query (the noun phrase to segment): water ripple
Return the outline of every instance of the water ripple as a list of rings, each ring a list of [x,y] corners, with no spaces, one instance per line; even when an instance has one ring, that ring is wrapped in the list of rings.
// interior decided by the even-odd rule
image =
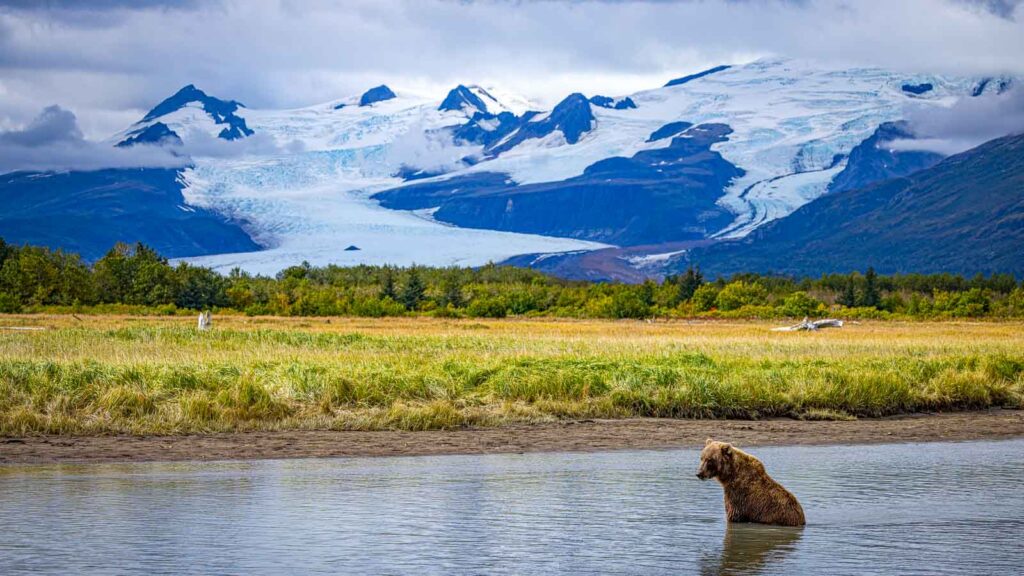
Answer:
[[[1024,441],[831,447],[779,447],[754,450],[773,475],[800,497],[810,523],[803,529],[724,524],[720,487],[694,479],[697,451],[637,452],[113,465],[0,467],[0,574],[246,573],[401,574],[877,574],[900,573],[961,574],[1017,573],[1024,564]]]

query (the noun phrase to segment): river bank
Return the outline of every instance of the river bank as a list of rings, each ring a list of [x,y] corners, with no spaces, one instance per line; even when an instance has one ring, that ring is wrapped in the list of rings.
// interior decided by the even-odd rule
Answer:
[[[996,410],[939,414],[916,414],[896,417],[847,421],[804,421],[787,419],[747,420],[694,420],[650,419],[565,421],[559,423],[434,431],[286,431],[168,436],[43,436],[0,439],[0,463],[17,464],[92,462],[199,461],[336,457],[411,456],[418,455],[602,451],[636,449],[666,449],[699,446],[708,435],[743,446],[857,444],[985,440],[1024,437],[1024,410]]]

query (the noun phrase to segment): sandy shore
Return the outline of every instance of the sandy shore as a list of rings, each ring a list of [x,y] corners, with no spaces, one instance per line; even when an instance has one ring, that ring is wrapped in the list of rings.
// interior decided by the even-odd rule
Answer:
[[[784,445],[855,444],[1002,439],[1024,436],[1024,410],[991,410],[980,412],[916,415],[851,421],[817,422],[778,419],[757,421],[648,419],[581,421],[539,425],[443,431],[409,432],[398,431],[364,432],[300,431],[174,436],[129,436],[0,438],[0,463],[122,462],[261,459],[327,457],[510,453],[554,451],[597,451],[631,449],[664,449],[700,446],[708,435],[743,446]]]

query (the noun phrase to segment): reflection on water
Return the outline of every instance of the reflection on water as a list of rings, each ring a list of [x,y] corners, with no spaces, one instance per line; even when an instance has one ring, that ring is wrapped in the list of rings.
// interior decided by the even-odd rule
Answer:
[[[638,452],[110,465],[0,467],[0,574],[242,573],[399,574],[881,574],[902,573],[959,574],[1019,573],[1024,560],[1024,441],[837,447],[784,447],[753,450],[780,481],[800,498],[809,522],[804,529],[725,524],[720,486],[694,478],[699,451]]]
[[[781,563],[795,548],[803,533],[804,527],[782,527],[751,524],[727,524],[721,550],[715,555],[706,557],[701,567],[701,575],[729,575],[756,574],[762,573],[767,567]]]

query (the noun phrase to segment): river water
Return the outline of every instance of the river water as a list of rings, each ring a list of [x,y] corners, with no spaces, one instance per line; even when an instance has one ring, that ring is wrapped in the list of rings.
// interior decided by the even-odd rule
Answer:
[[[241,574],[1021,574],[1024,569],[1024,441],[816,447],[774,447],[749,450],[764,461],[770,473],[800,498],[809,522],[804,529],[725,524],[721,490],[717,483],[697,481],[698,450],[226,462],[35,466],[0,466],[0,574],[230,573]]]

